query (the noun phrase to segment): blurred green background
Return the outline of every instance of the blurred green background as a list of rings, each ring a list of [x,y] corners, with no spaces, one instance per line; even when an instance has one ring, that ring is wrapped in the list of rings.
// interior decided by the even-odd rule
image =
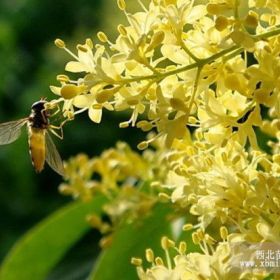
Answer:
[[[45,96],[49,100],[56,97],[49,91],[49,85],[58,85],[55,75],[64,73],[64,64],[71,59],[67,53],[55,47],[53,43],[54,39],[61,38],[75,51],[75,45],[90,37],[96,42],[95,34],[101,29],[111,36],[116,37],[116,24],[124,21],[115,1],[89,0],[70,1],[66,0],[1,0],[0,6],[0,123],[25,117],[29,114],[31,104]],[[57,188],[62,179],[48,167],[40,174],[36,174],[33,170],[29,155],[27,139],[27,134],[24,130],[20,139],[9,145],[0,147],[0,262],[18,238],[39,221],[58,208],[72,200],[59,194]],[[118,123],[127,119],[128,115],[117,113],[105,113],[102,123],[98,125],[91,122],[85,113],[66,125],[64,131],[64,141],[54,140],[64,160],[81,152],[87,153],[90,157],[98,155],[105,149],[114,146],[118,140],[126,141],[135,149],[137,144],[145,136],[135,129],[118,129]],[[91,233],[72,250],[77,254],[86,256],[91,255],[93,250],[98,251],[96,244],[98,233]],[[63,261],[66,266],[71,266],[71,258],[76,259],[70,251],[68,261]],[[57,275],[61,272],[59,266],[53,274]],[[64,279],[57,276],[54,279]],[[79,276],[70,279],[80,279]]]

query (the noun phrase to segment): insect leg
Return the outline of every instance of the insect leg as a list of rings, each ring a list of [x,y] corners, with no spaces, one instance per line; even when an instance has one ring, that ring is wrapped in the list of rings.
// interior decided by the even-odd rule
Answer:
[[[49,125],[49,131],[50,131],[56,136],[60,139],[62,140],[63,138],[63,131],[61,126],[61,128],[51,125]],[[56,129],[60,129],[60,134],[55,130]]]
[[[50,117],[52,117],[56,115],[61,111],[59,105],[57,104],[54,105],[56,106],[51,109],[55,109],[56,107],[56,111],[51,114],[50,113]]]
[[[41,112],[44,117],[45,112],[47,115],[47,117],[52,117],[56,115],[61,111],[59,105],[57,104],[53,104],[48,103],[44,105],[46,106],[45,107]],[[54,110],[52,109],[56,109],[56,111],[50,114],[49,111],[50,110]]]
[[[64,124],[69,120],[67,119],[65,119],[59,126],[51,125],[48,126],[50,131],[59,138],[62,139],[63,139],[63,128]],[[60,134],[56,132],[58,131],[55,130],[60,130]]]

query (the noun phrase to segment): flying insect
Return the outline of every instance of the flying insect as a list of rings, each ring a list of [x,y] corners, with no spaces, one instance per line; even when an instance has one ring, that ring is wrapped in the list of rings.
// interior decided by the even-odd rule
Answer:
[[[50,135],[48,131],[52,132],[57,136],[62,139],[64,137],[53,130],[56,128],[62,129],[62,126],[56,127],[50,124],[50,115],[49,111],[46,107],[47,101],[42,99],[32,104],[31,108],[31,112],[29,116],[15,121],[0,123],[0,145],[9,144],[17,140],[20,136],[22,131],[22,127],[26,125],[27,126],[28,136],[29,149],[32,163],[36,172],[41,172],[44,168],[45,160],[51,168],[60,175],[64,176],[64,168],[62,160]]]

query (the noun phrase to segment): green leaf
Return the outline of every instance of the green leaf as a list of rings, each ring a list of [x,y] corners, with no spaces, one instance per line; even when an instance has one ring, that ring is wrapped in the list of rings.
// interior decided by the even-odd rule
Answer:
[[[1,268],[0,275],[0,280],[37,280],[44,279],[50,271],[58,262],[72,245],[82,237],[90,228],[89,224],[85,221],[85,216],[90,213],[100,213],[103,205],[105,201],[105,197],[95,197],[90,203],[76,202],[72,203],[56,212],[44,220],[24,235],[24,237],[17,242],[4,261]]]
[[[118,229],[113,236],[113,244],[101,254],[89,279],[92,280],[108,280],[117,279],[128,280],[137,279],[135,267],[130,262],[132,257],[144,257],[146,248],[152,248],[157,256],[165,253],[160,248],[160,241],[162,236],[164,235],[172,237],[170,223],[167,219],[168,214],[172,210],[165,204],[161,204],[156,206],[152,209],[152,213],[148,216],[133,224],[127,224]]]

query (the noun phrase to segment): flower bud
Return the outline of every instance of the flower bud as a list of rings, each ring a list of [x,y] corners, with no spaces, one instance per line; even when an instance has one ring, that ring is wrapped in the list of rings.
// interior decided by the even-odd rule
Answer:
[[[142,264],[142,259],[133,257],[132,259],[131,257],[131,264],[137,266],[141,266]]]
[[[115,88],[111,88],[113,89],[106,89],[101,91],[96,94],[96,101],[99,103],[103,103],[109,100],[112,96],[114,94]]]
[[[240,155],[236,155],[236,157],[235,155],[232,161],[233,166],[234,165],[238,163],[238,160],[239,162],[241,158]]]
[[[224,151],[221,153],[221,157],[223,161],[223,162],[227,162],[228,158],[226,153]]]
[[[168,250],[170,248],[175,247],[175,242],[169,239],[165,236],[163,238],[162,236],[161,242],[161,246],[164,250]]]
[[[70,79],[67,75],[61,74],[59,75],[57,75],[56,79],[61,82],[67,83],[67,81],[68,83]]]
[[[65,48],[66,46],[64,41],[60,39],[55,39],[54,44],[55,42],[55,45],[59,48]]]
[[[138,98],[131,98],[127,100],[127,104],[131,106],[134,106],[138,104],[139,102]]]
[[[192,235],[192,240],[195,245],[199,244],[200,242],[200,240],[198,236],[197,232],[193,232]]]
[[[223,240],[226,240],[228,236],[228,231],[226,227],[222,226],[221,228],[220,226],[220,235]]]
[[[165,264],[164,263],[162,259],[163,258],[157,257],[156,256],[155,262],[157,266],[161,266]]]
[[[149,144],[147,141],[144,141],[140,142],[137,146],[137,147],[139,150],[143,150],[147,148],[148,148]]]
[[[71,99],[85,91],[86,87],[84,86],[78,86],[71,84],[67,84],[62,87],[60,92],[61,96],[65,99]]]
[[[277,19],[275,15],[272,15],[269,20],[269,24],[270,26],[274,26],[276,23]]]
[[[148,52],[152,50],[162,43],[163,39],[164,41],[164,36],[165,36],[163,31],[159,31],[157,32],[153,35],[150,43],[147,49],[146,48],[146,52]]]
[[[185,254],[186,250],[187,250],[187,246],[186,242],[181,241],[179,245],[179,250],[180,254]]]
[[[97,33],[97,36],[100,41],[104,43],[108,42],[108,39],[105,33],[101,31]]]
[[[246,26],[250,27],[255,28],[258,26],[258,14],[253,11],[249,11],[249,13],[246,17],[244,22]]]
[[[80,44],[78,44],[77,47],[77,49],[83,52],[87,53],[88,49],[84,46]]]
[[[159,200],[159,201],[163,203],[170,202],[170,196],[165,193],[162,193],[162,192],[158,194]]]
[[[122,121],[119,125],[120,128],[125,128],[129,127],[129,122],[127,121],[123,122]]]
[[[126,4],[125,0],[118,0],[117,3],[120,10],[125,10],[126,8]]]
[[[188,120],[189,123],[192,124],[196,124],[198,122],[196,118],[194,116],[190,116]]]
[[[207,4],[206,8],[208,13],[211,15],[216,15],[225,13],[229,8],[227,4],[222,3],[218,4],[213,4],[209,3],[211,4]]]
[[[188,231],[193,229],[193,225],[189,223],[187,225],[186,223],[183,227],[183,231]]]
[[[144,121],[139,121],[137,124],[137,128],[141,128],[141,131],[142,129],[145,133],[146,132],[152,129],[153,127],[152,123],[151,123],[147,121],[143,120]]]
[[[127,31],[125,27],[123,26],[125,25],[119,24],[117,28],[119,33],[124,36],[128,35],[127,34]]]
[[[254,205],[252,206],[251,206],[250,210],[252,214],[257,215],[255,216],[259,216],[261,213],[261,209],[258,207]]]
[[[86,41],[86,45],[91,49],[92,49],[94,45],[92,40],[89,38],[87,38]]]
[[[209,234],[205,234],[204,240],[205,240],[208,245],[212,245],[215,244],[215,239],[212,238]]]
[[[154,262],[154,254],[153,250],[149,248],[150,249],[146,249],[146,260],[151,263]]]
[[[215,26],[218,31],[222,31],[227,28],[227,27],[229,23],[228,19],[224,16],[218,16],[215,21]]]

